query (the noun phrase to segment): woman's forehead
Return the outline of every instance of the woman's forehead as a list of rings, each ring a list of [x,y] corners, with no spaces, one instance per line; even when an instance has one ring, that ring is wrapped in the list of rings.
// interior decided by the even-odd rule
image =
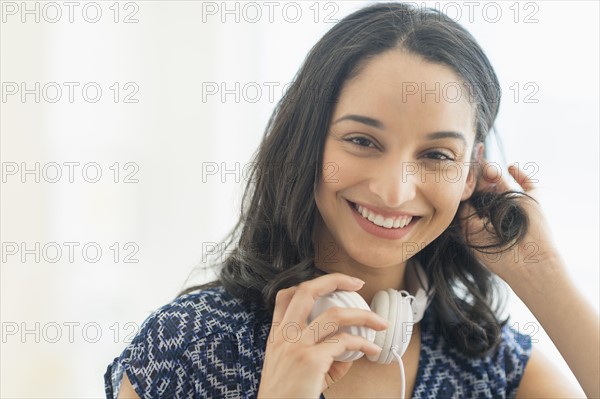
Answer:
[[[418,56],[397,50],[384,53],[374,58],[364,65],[358,74],[344,84],[334,111],[333,121],[347,114],[361,114],[381,121],[385,128],[400,128],[405,131],[409,126],[418,126],[420,130],[462,130],[468,138],[474,138],[475,105],[467,88],[450,67],[429,62]]]

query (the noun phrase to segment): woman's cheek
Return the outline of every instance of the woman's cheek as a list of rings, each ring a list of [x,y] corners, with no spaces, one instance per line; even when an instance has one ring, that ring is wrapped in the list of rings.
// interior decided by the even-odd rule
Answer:
[[[458,181],[441,178],[439,181],[431,184],[425,184],[423,187],[424,193],[433,206],[438,212],[447,213],[449,218],[451,219],[458,208],[465,185],[465,181],[462,179]]]
[[[463,167],[459,162],[449,162],[442,165],[441,170],[441,176],[443,181],[447,183],[452,183],[456,185],[461,186],[465,184],[468,173],[468,168]]]
[[[364,172],[364,168],[360,161],[354,158],[354,159],[343,153],[338,151],[332,151],[324,157],[323,170],[323,183],[328,184],[330,188],[338,187],[341,189],[353,184],[354,181],[360,180],[361,170]]]

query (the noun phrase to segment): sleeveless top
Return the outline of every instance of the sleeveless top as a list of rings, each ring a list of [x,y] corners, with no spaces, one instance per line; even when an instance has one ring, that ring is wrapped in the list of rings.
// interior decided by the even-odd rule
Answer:
[[[272,318],[264,309],[233,297],[222,287],[214,287],[179,297],[154,312],[143,322],[138,333],[124,351],[110,363],[104,376],[106,397],[116,399],[124,372],[126,372],[133,387],[142,399],[163,398],[256,398],[259,386],[266,345]],[[421,347],[413,398],[514,398],[532,349],[530,337],[515,330],[507,324],[502,329],[502,341],[494,351],[480,358],[468,358],[446,343],[434,328],[433,312],[428,307],[421,322]]]

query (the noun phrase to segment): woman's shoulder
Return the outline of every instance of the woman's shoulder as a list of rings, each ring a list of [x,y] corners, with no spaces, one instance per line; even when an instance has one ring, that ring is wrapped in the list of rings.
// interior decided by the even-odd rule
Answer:
[[[229,337],[233,339],[243,331],[256,332],[264,330],[265,325],[264,311],[257,305],[242,300],[232,295],[222,286],[217,286],[186,294],[178,297],[153,312],[142,324],[132,344],[158,346],[165,352],[173,352],[173,356],[178,356],[190,346],[199,341],[213,340],[219,337]]]
[[[218,286],[204,289],[180,296],[156,310],[146,319],[140,328],[140,332],[148,332],[152,330],[158,330],[166,332],[177,332],[178,335],[182,335],[190,340],[199,339],[215,334],[236,333],[242,325],[255,322],[259,313],[256,306],[245,302],[229,293],[224,287]]]
[[[508,365],[513,364],[519,361],[526,362],[531,354],[532,348],[532,339],[530,335],[521,332],[514,327],[509,319],[501,328],[502,333],[501,337],[502,337],[497,349],[493,354],[498,361],[506,357],[510,357],[512,361]]]
[[[124,372],[126,372],[132,385],[141,397],[188,397],[200,391],[208,397],[218,397],[223,390],[241,390],[239,384],[232,381],[223,381],[222,373],[234,375],[237,370],[253,363],[261,355],[260,350],[270,327],[265,321],[264,314],[257,305],[252,305],[232,295],[220,285],[180,296],[154,311],[142,324],[137,334],[119,357],[115,358],[105,373],[105,388],[107,397],[116,397]],[[246,381],[251,385],[254,381]]]
[[[532,350],[532,341],[529,335],[521,333],[507,322],[502,326],[498,344],[484,354],[477,356],[467,356],[445,340],[436,326],[435,315],[429,313],[423,322],[421,363],[419,367],[419,374],[421,378],[419,390],[422,394],[434,392],[439,396],[450,397],[471,397],[476,398],[514,397]],[[429,397],[425,396],[415,395],[415,397]]]

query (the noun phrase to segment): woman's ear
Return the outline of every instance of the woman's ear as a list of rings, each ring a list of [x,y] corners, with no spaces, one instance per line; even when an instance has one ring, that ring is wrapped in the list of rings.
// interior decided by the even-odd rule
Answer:
[[[478,143],[474,149],[475,157],[475,162],[470,165],[468,174],[465,186],[463,193],[461,197],[461,202],[469,199],[475,190],[477,183],[479,177],[480,167],[483,161],[484,147],[484,143]]]

